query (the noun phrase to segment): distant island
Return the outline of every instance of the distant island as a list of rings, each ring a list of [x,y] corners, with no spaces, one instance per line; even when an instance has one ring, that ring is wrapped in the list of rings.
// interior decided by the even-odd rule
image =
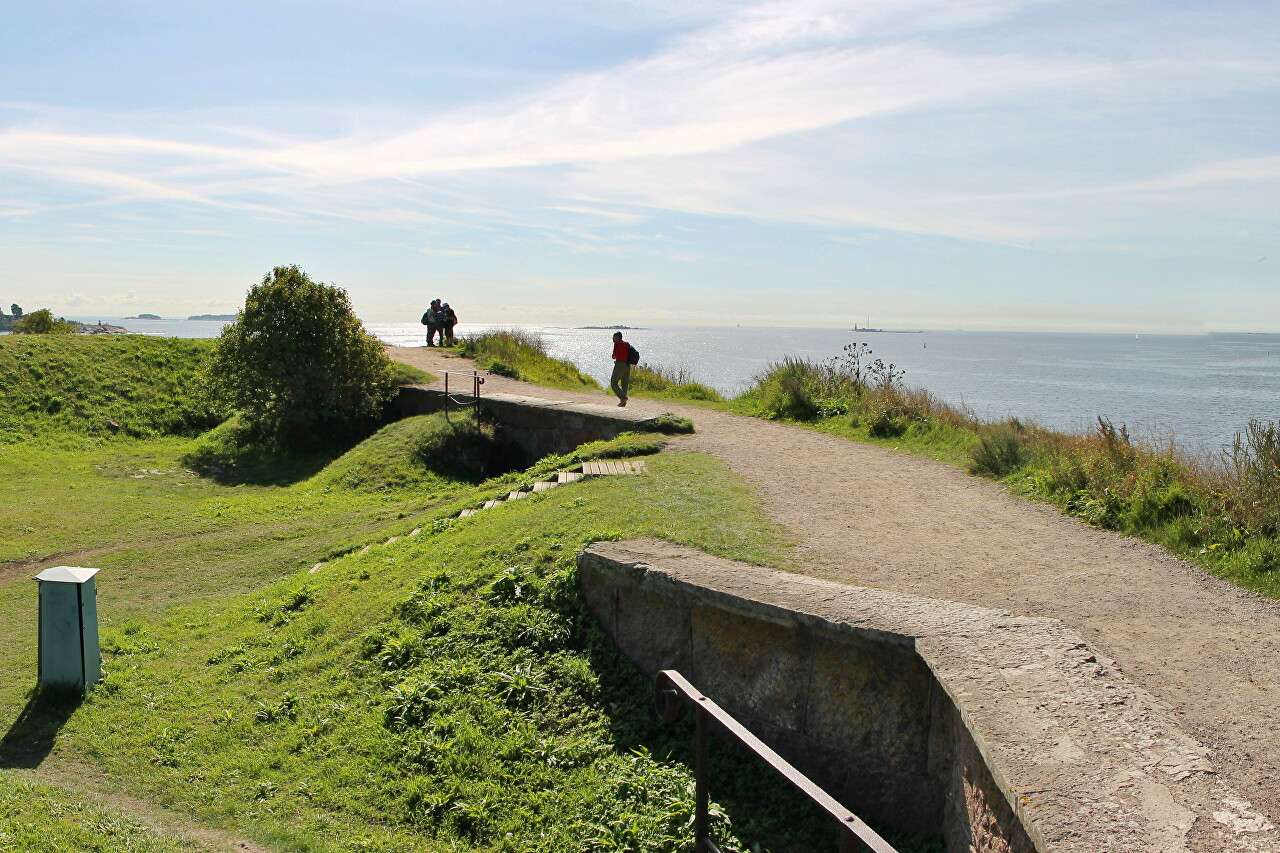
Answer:
[[[147,313],[143,313],[136,316],[122,318],[126,320],[162,320],[163,318],[157,315]]]
[[[199,315],[190,316],[186,319],[197,321],[235,321],[238,315],[234,314],[226,315],[203,314]]]
[[[872,333],[905,334],[921,334],[924,330],[908,329],[887,329],[867,327],[859,327],[856,323],[854,328],[846,331]]]
[[[646,330],[646,327],[632,327],[624,325],[594,326],[586,326],[578,327],[579,329],[590,330]]]

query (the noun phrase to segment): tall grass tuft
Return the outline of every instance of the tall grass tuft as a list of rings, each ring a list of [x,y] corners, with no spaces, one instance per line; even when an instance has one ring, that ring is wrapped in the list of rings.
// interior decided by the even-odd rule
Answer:
[[[1025,460],[1026,455],[1021,437],[1015,430],[1006,426],[995,430],[982,436],[979,442],[972,450],[972,458],[969,468],[971,473],[998,478],[1004,477],[1021,467]]]
[[[1255,534],[1270,537],[1280,536],[1280,427],[1274,422],[1263,422],[1255,419],[1249,421],[1245,430],[1235,436],[1227,462],[1227,469],[1231,476],[1222,492],[1228,515],[1239,528]]]
[[[571,363],[550,357],[542,338],[535,333],[518,329],[507,329],[470,335],[462,339],[457,349],[463,357],[474,358],[478,366],[496,374],[565,390],[598,389],[600,385],[592,378],[582,373]]]
[[[640,364],[632,367],[630,388],[632,393],[661,398],[690,400],[712,402],[723,402],[722,396],[712,388],[695,380],[691,370],[687,368],[667,368],[646,364]]]

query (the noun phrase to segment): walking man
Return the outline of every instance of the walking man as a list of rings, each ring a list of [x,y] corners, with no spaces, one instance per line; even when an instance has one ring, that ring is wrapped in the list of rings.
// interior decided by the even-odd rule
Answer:
[[[627,404],[627,395],[630,379],[630,373],[632,361],[631,356],[632,347],[623,338],[622,334],[619,330],[613,334],[613,356],[614,365],[611,377],[610,386],[611,390],[620,400],[618,406],[624,408]]]

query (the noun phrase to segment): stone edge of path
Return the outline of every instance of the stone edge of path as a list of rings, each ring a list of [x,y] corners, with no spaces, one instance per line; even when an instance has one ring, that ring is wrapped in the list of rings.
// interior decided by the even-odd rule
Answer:
[[[829,581],[735,562],[655,539],[595,543],[582,558],[605,561],[641,577],[641,583],[673,586],[692,599],[779,624],[799,624],[913,648],[955,704],[984,761],[1039,849],[1055,853],[1223,851],[1254,853],[1280,850],[1280,830],[1216,776],[1206,748],[1179,727],[1169,709],[1122,674],[1117,666],[1057,619],[1017,616],[994,609]]]

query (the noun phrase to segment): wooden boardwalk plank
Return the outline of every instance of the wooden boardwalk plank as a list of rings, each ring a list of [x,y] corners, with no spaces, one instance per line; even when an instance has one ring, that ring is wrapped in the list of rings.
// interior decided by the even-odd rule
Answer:
[[[559,482],[547,481],[540,481],[534,484],[533,489],[535,493],[546,491],[559,485]]]

